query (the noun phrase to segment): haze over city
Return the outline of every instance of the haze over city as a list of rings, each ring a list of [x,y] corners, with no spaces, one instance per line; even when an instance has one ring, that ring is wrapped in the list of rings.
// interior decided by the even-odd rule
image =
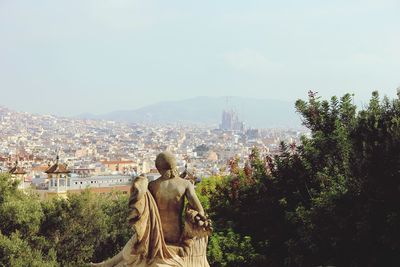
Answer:
[[[198,2],[176,1],[172,2],[158,1],[26,1],[0,1],[0,105],[22,111],[72,116],[87,112],[98,114],[119,110],[130,110],[163,101],[181,100],[199,96],[244,96],[262,99],[277,99],[293,103],[298,98],[306,98],[308,89],[317,91],[324,97],[352,92],[358,102],[366,102],[374,89],[393,98],[400,83],[398,74],[400,69],[400,32],[399,1],[392,0],[344,1],[204,1]]]

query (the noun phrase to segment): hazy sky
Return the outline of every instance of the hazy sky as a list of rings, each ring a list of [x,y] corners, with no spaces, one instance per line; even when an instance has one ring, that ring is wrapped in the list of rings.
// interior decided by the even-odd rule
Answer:
[[[361,102],[367,100],[372,90],[378,89],[381,93],[394,97],[400,82],[400,0],[336,0],[332,1],[310,0],[257,1],[217,0],[208,1],[96,0],[57,1],[51,0],[0,0],[0,104],[19,110],[34,112],[73,115],[85,112],[102,113],[115,110],[132,109],[163,100],[176,100],[199,96],[224,96],[229,95],[279,99],[293,101],[298,98],[305,98],[309,89],[317,90],[324,98],[352,91]]]

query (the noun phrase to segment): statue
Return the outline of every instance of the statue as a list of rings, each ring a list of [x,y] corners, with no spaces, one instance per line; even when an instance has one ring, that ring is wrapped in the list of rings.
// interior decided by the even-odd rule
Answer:
[[[121,252],[112,258],[103,262],[90,265],[106,267],[119,266],[162,267],[166,266],[189,267],[209,267],[206,255],[207,242],[212,230],[210,220],[205,216],[203,208],[194,190],[194,186],[191,182],[180,177],[176,168],[176,160],[170,152],[163,152],[156,157],[156,167],[162,177],[149,183],[146,177],[142,175],[136,178],[132,185],[129,201],[130,215],[128,219],[134,233]],[[184,206],[186,198],[187,202],[186,209]]]

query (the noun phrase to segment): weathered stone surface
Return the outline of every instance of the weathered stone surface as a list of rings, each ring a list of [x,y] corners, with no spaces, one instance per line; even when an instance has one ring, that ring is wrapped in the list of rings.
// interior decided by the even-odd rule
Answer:
[[[143,176],[136,178],[132,185],[129,205],[131,212],[128,219],[135,233],[119,254],[104,262],[91,265],[95,266],[124,266],[159,267],[168,266],[191,267],[209,267],[206,255],[206,249],[209,236],[211,232],[211,223],[206,217],[202,206],[195,192],[193,184],[186,180],[179,177],[174,156],[167,151],[157,155],[156,166],[161,175],[160,178],[148,184],[147,178]],[[186,198],[189,206],[184,210],[184,202]],[[183,212],[185,212],[185,221],[182,222]]]

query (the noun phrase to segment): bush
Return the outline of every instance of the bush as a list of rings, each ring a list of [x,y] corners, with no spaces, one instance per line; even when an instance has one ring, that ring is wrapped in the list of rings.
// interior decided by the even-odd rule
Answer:
[[[373,93],[369,106],[358,112],[353,104],[352,97],[348,94],[339,99],[332,97],[330,101],[322,100],[314,93],[310,91],[308,101],[296,101],[297,111],[302,115],[304,125],[311,130],[311,138],[302,137],[302,144],[281,144],[281,154],[276,156],[261,156],[257,149],[254,149],[244,170],[239,170],[232,160],[231,175],[220,180],[211,193],[207,192],[207,206],[218,231],[210,240],[210,257],[214,266],[222,266],[229,261],[230,266],[315,266],[324,265],[347,266],[400,266],[400,231],[398,227],[400,223],[400,172],[400,99],[391,101],[385,98],[381,101],[377,92]],[[246,259],[254,258],[253,264],[242,260],[240,250],[236,250],[242,241],[252,247],[251,252],[246,254]],[[231,257],[228,251],[235,251],[237,257]]]

